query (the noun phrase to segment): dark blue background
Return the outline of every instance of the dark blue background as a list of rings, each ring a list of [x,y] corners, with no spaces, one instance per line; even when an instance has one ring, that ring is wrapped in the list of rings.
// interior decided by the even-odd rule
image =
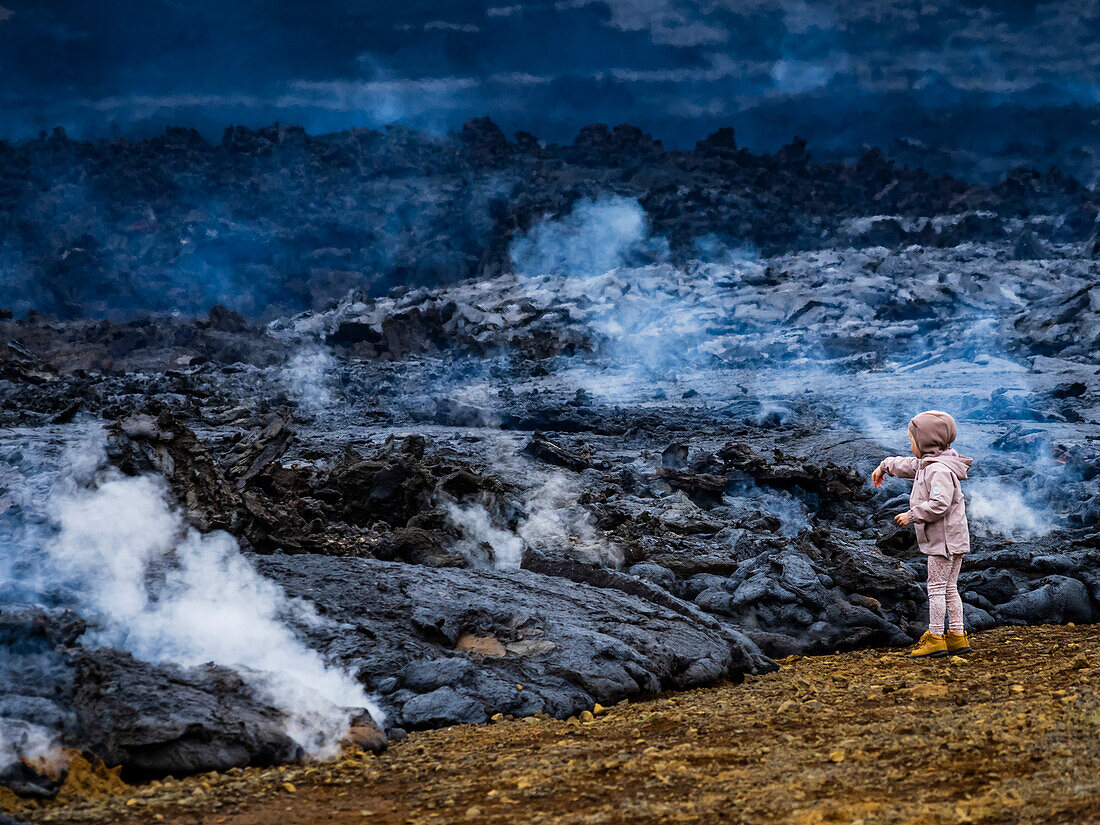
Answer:
[[[473,115],[489,114],[510,133],[523,127],[552,142],[569,140],[586,122],[635,122],[672,146],[688,145],[718,125],[734,125],[743,144],[769,149],[800,133],[816,148],[848,150],[905,136],[983,151],[994,143],[1087,140],[1099,119],[1100,1],[1001,4],[844,0],[830,4],[784,0],[684,2],[677,0],[539,0],[535,2],[447,0],[277,2],[270,0],[0,0],[0,138],[20,139],[60,124],[76,137],[150,134],[169,124],[193,124],[215,138],[226,124],[300,123],[313,133],[398,122],[443,133]]]

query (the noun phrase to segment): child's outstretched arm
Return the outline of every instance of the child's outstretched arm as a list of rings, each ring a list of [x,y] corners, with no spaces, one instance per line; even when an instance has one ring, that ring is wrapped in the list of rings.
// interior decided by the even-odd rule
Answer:
[[[916,472],[919,466],[919,461],[914,457],[893,456],[885,458],[872,474],[872,482],[875,487],[882,487],[884,474],[900,478],[915,478]]]

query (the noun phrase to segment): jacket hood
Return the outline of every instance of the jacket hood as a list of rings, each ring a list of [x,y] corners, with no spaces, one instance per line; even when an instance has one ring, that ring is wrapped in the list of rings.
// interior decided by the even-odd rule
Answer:
[[[910,421],[908,427],[909,434],[919,449],[922,456],[934,456],[948,449],[957,436],[957,428],[953,417],[948,413],[938,410],[928,410],[913,417]]]
[[[926,467],[934,463],[942,464],[952,471],[959,480],[965,480],[969,469],[973,463],[973,459],[959,454],[956,450],[950,448],[943,451],[938,455],[925,457],[920,460],[922,465]]]

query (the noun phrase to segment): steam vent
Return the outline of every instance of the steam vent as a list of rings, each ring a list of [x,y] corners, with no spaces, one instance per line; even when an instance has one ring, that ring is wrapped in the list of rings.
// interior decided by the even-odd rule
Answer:
[[[0,823],[657,825],[1100,824],[1100,159],[1100,5],[1060,0],[1041,4],[632,0],[280,4],[0,0],[0,736]]]

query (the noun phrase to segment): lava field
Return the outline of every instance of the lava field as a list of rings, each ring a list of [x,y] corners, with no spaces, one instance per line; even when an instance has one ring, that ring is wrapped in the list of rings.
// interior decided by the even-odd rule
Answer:
[[[81,143],[58,136],[0,149],[0,228],[16,258],[0,323],[0,544],[0,784],[24,798],[51,798],[65,778],[50,761],[59,748],[77,749],[138,780],[334,756],[344,741],[377,751],[411,732],[503,716],[568,718],[600,705],[768,674],[782,657],[911,644],[925,630],[924,564],[912,533],[891,521],[909,499],[905,481],[874,490],[868,477],[883,456],[907,453],[906,421],[923,408],[947,409],[959,421],[958,451],[975,459],[967,491],[973,546],[959,579],[969,629],[1100,620],[1100,296],[1095,191],[1057,174],[1020,170],[991,188],[907,169],[870,150],[856,165],[813,165],[803,144],[756,157],[723,132],[678,153],[627,127],[586,129],[572,146],[546,146],[477,120],[447,140],[396,130],[311,137],[293,129],[229,130],[219,147],[178,129],[152,141]],[[101,207],[64,215],[53,234],[40,231],[81,190]],[[220,179],[226,197],[199,216],[196,205]]]

